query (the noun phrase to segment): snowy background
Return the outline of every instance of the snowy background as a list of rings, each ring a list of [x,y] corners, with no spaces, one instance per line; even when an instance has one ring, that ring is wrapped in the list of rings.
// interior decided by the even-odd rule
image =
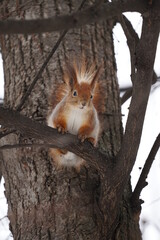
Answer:
[[[145,202],[142,206],[142,211],[140,221],[140,225],[142,233],[143,240],[160,240],[160,149],[157,154],[147,179],[149,185],[143,189],[141,197]],[[140,168],[142,168],[152,146],[157,136],[160,132],[160,81],[152,86],[150,97],[147,109],[141,142],[136,162],[131,175],[132,177],[132,186],[134,190],[134,188],[139,178],[141,172]],[[118,23],[114,29],[113,33],[115,48],[115,53],[117,64],[118,70],[117,74],[120,88],[127,87],[131,86],[130,73],[130,57],[128,48],[126,43],[126,39],[123,32],[121,27]],[[1,181],[0,188],[0,240],[9,240],[13,239],[9,231],[7,213],[7,205],[6,200],[4,196],[4,180]],[[140,37],[141,32],[142,20],[140,14],[134,13],[125,14],[132,23],[134,28]],[[157,52],[155,64],[154,69],[158,77],[160,76],[160,42],[157,48]],[[0,99],[3,98],[3,78],[2,61],[0,57]],[[128,100],[122,107],[122,114],[124,114],[123,121],[124,128],[126,122],[130,100]]]

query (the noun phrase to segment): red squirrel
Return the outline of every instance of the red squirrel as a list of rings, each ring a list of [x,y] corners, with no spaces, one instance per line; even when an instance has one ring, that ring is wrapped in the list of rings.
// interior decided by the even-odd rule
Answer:
[[[100,131],[100,123],[99,119],[98,112],[102,112],[104,98],[101,94],[100,89],[100,84],[98,80],[101,70],[100,66],[96,71],[95,64],[88,68],[86,60],[82,59],[79,63],[74,61],[72,65],[68,63],[64,75],[64,83],[60,84],[56,89],[51,95],[50,101],[51,107],[49,115],[47,120],[48,126],[55,128],[60,132],[64,133],[68,132],[75,135],[78,135],[78,137],[82,142],[86,139],[96,146],[98,139]],[[71,152],[64,150],[51,148],[50,151],[50,155],[53,159],[57,166],[68,167],[75,167],[78,171],[85,162],[85,160]]]

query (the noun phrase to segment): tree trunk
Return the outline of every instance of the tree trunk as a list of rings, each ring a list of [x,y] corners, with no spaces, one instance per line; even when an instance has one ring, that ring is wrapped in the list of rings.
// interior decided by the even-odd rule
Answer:
[[[114,210],[114,203],[111,195],[113,190],[108,190],[109,195],[105,195],[102,191],[102,187],[104,179],[100,177],[98,171],[87,165],[78,173],[73,169],[64,169],[56,170],[52,161],[48,156],[48,149],[40,148],[29,148],[7,150],[3,151],[2,173],[5,179],[6,196],[8,203],[8,215],[10,222],[10,228],[13,234],[14,239],[36,240],[37,239],[73,240],[82,239],[114,239],[118,240],[123,239],[137,240],[141,238],[138,226],[138,218],[134,218],[129,202],[129,197],[132,190],[128,187],[118,208]],[[121,146],[122,132],[119,91],[117,83],[112,34],[113,21],[110,21],[99,24],[89,25],[83,28],[69,31],[39,80],[25,104],[22,111],[23,114],[36,120],[42,117],[46,118],[47,114],[47,99],[51,89],[57,81],[62,81],[63,69],[66,59],[71,59],[75,56],[81,56],[83,51],[92,64],[94,60],[98,66],[101,62],[104,66],[101,82],[103,80],[106,97],[106,116],[101,116],[103,124],[103,132],[100,141],[100,148],[107,156],[111,157],[115,156]],[[37,35],[9,35],[1,36],[1,45],[3,60],[5,83],[5,98],[4,102],[5,106],[15,109],[20,102],[22,97],[31,83],[56,41],[60,33],[50,34],[46,33]],[[47,17],[71,12],[76,10],[81,1],[53,1],[49,0],[28,2],[22,1],[16,1],[16,5],[12,0],[4,0],[1,12],[1,17],[6,20],[8,17],[29,19],[30,18]],[[32,139],[27,139],[20,134],[11,134],[1,140],[1,144],[28,143],[38,142]],[[113,215],[109,215],[111,207],[113,210]],[[110,198],[110,204],[108,204]]]

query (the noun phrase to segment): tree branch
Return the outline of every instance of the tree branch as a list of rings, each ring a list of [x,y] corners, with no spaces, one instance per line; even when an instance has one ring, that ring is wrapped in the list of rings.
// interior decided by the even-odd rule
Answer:
[[[124,31],[125,35],[127,39],[128,46],[130,50],[131,60],[131,78],[133,84],[135,76],[136,58],[136,49],[139,42],[139,38],[138,35],[134,29],[130,21],[123,15],[120,22]],[[132,87],[128,89],[127,89],[126,94],[125,92],[121,99],[121,105],[123,105],[132,95]],[[153,73],[152,84],[156,83],[156,82],[158,79],[156,74],[155,71]],[[134,41],[134,44],[131,42]]]
[[[121,105],[123,105],[132,95],[132,89],[133,91],[132,87],[129,87],[126,91],[121,98]]]
[[[11,34],[15,33],[30,34],[35,33],[50,32],[63,30],[67,30],[73,28],[78,28],[84,26],[84,25],[102,21],[111,18],[120,14],[123,12],[130,11],[132,12],[135,11],[142,13],[148,11],[149,6],[152,7],[144,1],[134,0],[123,0],[125,1],[117,0],[113,1],[115,2],[110,2],[100,5],[97,9],[94,5],[86,9],[86,10],[68,15],[58,16],[46,19],[28,20],[14,20],[0,21],[0,34]],[[160,9],[160,3],[156,1],[155,5],[157,10]]]
[[[138,40],[134,37],[136,36],[132,36],[132,31],[130,31],[130,27],[129,29],[126,23],[127,21],[129,22],[127,18],[125,16],[121,15],[119,19],[120,19],[120,22],[124,32],[127,39],[127,42],[130,53],[131,65],[131,79],[132,83],[134,83],[135,75],[135,57],[136,55],[135,56],[136,46],[136,40]],[[130,24],[131,26],[131,23]],[[139,38],[138,39],[139,41]]]
[[[136,53],[137,71],[135,80],[133,88],[133,93],[128,117],[124,136],[121,149],[120,150],[116,157],[117,163],[115,167],[115,172],[119,177],[117,178],[120,182],[115,183],[120,194],[122,189],[126,183],[128,179],[136,158],[137,153],[141,137],[143,124],[149,95],[152,82],[153,74],[153,68],[158,39],[159,35],[160,25],[159,19],[155,18],[152,10],[144,19],[143,24],[141,38],[138,44]]]
[[[136,211],[137,210],[138,212],[141,202],[140,198],[139,200],[140,194],[143,188],[147,185],[146,180],[147,177],[153,162],[155,158],[157,152],[160,146],[160,134],[159,134],[156,139],[149,154],[142,171],[139,179],[132,195],[131,200],[132,205],[134,210]]]
[[[28,143],[24,144],[8,144],[1,146],[0,147],[0,151],[13,149],[16,148],[14,149],[21,148],[25,148],[38,147],[53,148],[55,148],[55,145],[48,144],[42,143]]]
[[[15,127],[17,131],[22,132],[20,133],[24,135],[27,137],[38,139],[43,141],[43,144],[54,147],[62,149],[64,148],[74,153],[83,158],[92,166],[97,169],[102,174],[107,174],[107,170],[109,173],[109,168],[113,163],[111,159],[106,159],[106,156],[100,152],[87,141],[86,141],[82,144],[77,137],[77,136],[69,134],[70,133],[63,134],[59,134],[57,130],[39,123],[34,121],[27,117],[23,116],[16,111],[11,110],[0,107],[0,124],[5,126],[11,128]]]
[[[121,98],[121,105],[123,105],[131,96],[132,98],[132,95],[133,87],[129,87],[127,88],[125,89],[127,90],[123,89],[120,88],[120,91],[126,91]],[[155,72],[153,72],[152,85],[156,83],[158,80],[158,78]]]

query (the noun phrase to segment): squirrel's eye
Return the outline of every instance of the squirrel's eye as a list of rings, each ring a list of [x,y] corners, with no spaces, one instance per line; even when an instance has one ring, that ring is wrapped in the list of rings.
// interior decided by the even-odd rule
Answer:
[[[92,100],[93,96],[93,95],[91,95],[90,97]]]
[[[78,95],[76,90],[73,91],[73,96],[76,97]]]

